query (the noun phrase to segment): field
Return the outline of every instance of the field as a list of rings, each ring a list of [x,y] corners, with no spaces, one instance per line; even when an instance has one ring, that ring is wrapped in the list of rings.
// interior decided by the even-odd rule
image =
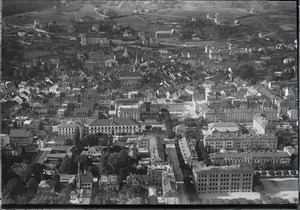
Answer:
[[[296,178],[289,178],[283,179],[279,178],[276,178],[272,179],[261,179],[261,181],[263,184],[265,188],[266,193],[270,195],[272,197],[279,197],[284,199],[288,199],[291,203],[295,203],[294,198],[298,198],[298,179]]]

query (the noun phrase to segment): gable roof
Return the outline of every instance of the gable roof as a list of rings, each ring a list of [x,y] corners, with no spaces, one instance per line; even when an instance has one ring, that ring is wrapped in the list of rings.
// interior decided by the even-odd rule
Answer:
[[[89,124],[89,126],[105,126],[122,125],[138,125],[137,122],[131,119],[107,119],[109,120],[105,119],[100,119],[96,120]]]

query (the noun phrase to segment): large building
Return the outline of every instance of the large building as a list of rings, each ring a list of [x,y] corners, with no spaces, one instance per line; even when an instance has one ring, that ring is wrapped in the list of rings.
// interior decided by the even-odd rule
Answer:
[[[269,121],[273,121],[277,119],[277,110],[275,109],[226,109],[225,112],[226,117],[226,121],[231,122],[253,122],[253,119],[255,115],[263,113]]]
[[[201,162],[193,166],[193,177],[195,186],[198,196],[205,194],[219,194],[237,192],[252,192],[253,182],[253,177],[254,171],[252,167],[247,164],[243,164],[234,166],[213,166],[207,167]]]
[[[141,112],[140,116],[140,120],[145,124],[151,125],[152,124],[158,124],[159,120],[160,105],[158,104],[154,104],[150,102],[144,102],[140,107],[140,112]]]
[[[159,188],[157,189],[162,189],[162,180],[163,172],[165,171],[169,173],[173,173],[173,169],[171,165],[149,165],[147,170],[148,182],[149,186]]]
[[[268,149],[274,152],[277,148],[277,137],[272,134],[259,135],[257,134],[242,134],[241,130],[237,124],[232,122],[219,122],[215,123],[210,123],[208,126],[208,135],[204,136],[204,146],[210,146],[212,151],[218,151],[222,149],[233,150],[241,149],[246,150],[252,148],[256,148],[258,147],[262,149]]]
[[[25,146],[33,143],[33,137],[32,132],[24,129],[13,129],[15,130],[10,130],[9,136],[10,140],[10,142],[14,144],[18,147],[19,146]]]
[[[83,34],[79,37],[81,37],[81,42],[79,43],[83,46],[92,45],[109,45],[109,40],[107,38],[103,37],[87,37],[85,36],[87,35]]]
[[[70,120],[66,122],[64,121],[62,121],[57,127],[57,131],[59,136],[70,139],[74,139],[77,131],[76,131],[78,128],[79,132],[79,137],[82,138],[83,134],[83,128],[80,124],[79,122],[75,122],[75,121]]]
[[[141,120],[140,119],[140,110],[138,105],[132,105],[130,106],[119,106],[117,113],[118,118],[123,119],[133,119],[137,121]]]
[[[112,135],[118,134],[119,133],[134,134],[137,132],[141,132],[141,128],[139,124],[135,121],[131,119],[104,119],[100,119],[94,121],[88,125],[88,134],[104,133]]]
[[[287,152],[281,151],[278,151],[274,152],[243,152],[239,153],[235,152],[227,152],[213,153],[210,158],[212,162],[212,164],[217,165],[234,165],[244,163],[248,163],[253,166],[255,164],[259,165],[267,163],[271,163],[273,166],[284,165],[289,165],[291,162],[291,154],[290,156]]]
[[[262,115],[255,115],[253,118],[253,128],[256,132],[258,134],[274,134],[276,131],[276,127],[275,123],[273,123],[269,122],[269,121],[264,114],[260,114]]]

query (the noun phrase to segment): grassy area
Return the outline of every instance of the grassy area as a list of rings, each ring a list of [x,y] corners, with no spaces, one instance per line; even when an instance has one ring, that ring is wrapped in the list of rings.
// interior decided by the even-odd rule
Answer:
[[[277,178],[273,179],[261,179],[261,181],[265,188],[266,193],[270,195],[272,197],[279,197],[284,199],[288,199],[291,203],[295,203],[294,198],[298,198],[298,179],[296,178],[290,178],[280,179]]]

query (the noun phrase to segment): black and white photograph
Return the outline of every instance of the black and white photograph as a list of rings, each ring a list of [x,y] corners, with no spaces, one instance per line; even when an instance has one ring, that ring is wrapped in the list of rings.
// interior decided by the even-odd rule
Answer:
[[[82,208],[130,207],[166,209],[170,207],[201,208],[213,206],[266,207],[274,209],[278,207],[297,209],[299,198],[299,163],[298,156],[299,108],[298,46],[299,6],[297,1],[235,1],[129,0],[1,0],[1,70],[0,74],[1,136],[1,209],[23,207],[34,208],[62,206],[69,209]]]

